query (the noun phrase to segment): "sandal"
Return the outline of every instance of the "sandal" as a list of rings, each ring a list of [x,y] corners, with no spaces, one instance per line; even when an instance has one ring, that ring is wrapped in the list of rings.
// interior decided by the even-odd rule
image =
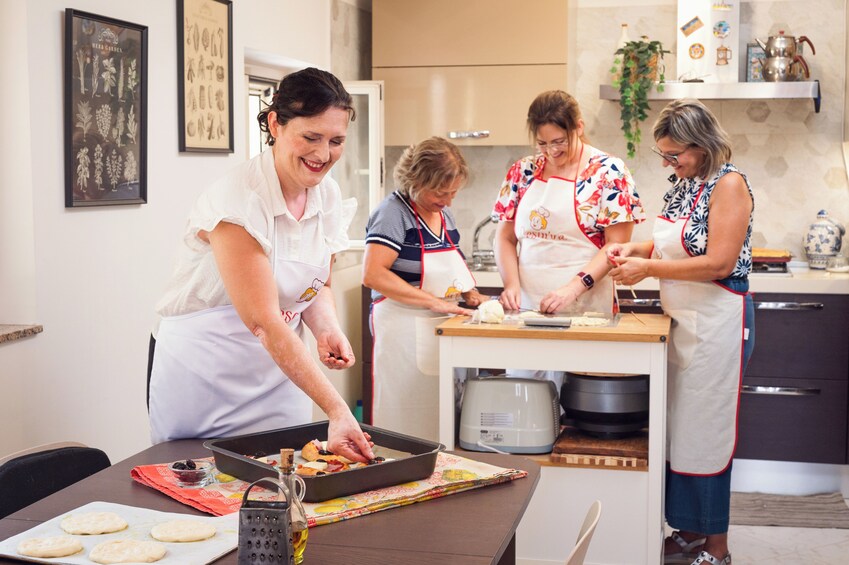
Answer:
[[[693,561],[691,565],[699,565],[703,564],[716,565],[731,565],[731,555],[729,552],[724,558],[720,559],[705,551],[701,551],[697,558]]]
[[[678,532],[672,532],[670,538],[680,546],[680,552],[664,555],[664,565],[690,565],[698,556],[697,552],[706,541],[704,537],[696,539],[691,542],[687,542]]]

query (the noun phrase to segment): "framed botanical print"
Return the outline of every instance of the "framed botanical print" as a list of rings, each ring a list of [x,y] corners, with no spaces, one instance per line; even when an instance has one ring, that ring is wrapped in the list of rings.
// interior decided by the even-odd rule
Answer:
[[[234,149],[233,118],[232,10],[232,0],[177,0],[178,50],[179,149],[183,152],[215,152],[232,153]]]
[[[65,147],[66,207],[77,207],[145,203],[147,199],[147,138],[147,27],[99,15],[68,9],[65,13]]]

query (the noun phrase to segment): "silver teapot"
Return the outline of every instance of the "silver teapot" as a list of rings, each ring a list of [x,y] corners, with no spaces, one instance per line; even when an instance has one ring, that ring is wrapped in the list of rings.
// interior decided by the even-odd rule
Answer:
[[[801,55],[795,55],[792,57],[768,57],[764,59],[762,72],[765,82],[775,82],[796,81],[810,77],[809,67],[804,59]]]
[[[779,57],[783,57],[792,58],[796,55],[801,53],[803,43],[807,43],[811,49],[811,53],[815,56],[815,49],[811,41],[805,36],[796,37],[785,35],[784,30],[780,30],[778,36],[770,36],[765,44],[761,39],[754,39],[757,43],[764,51],[766,58]]]
[[[842,245],[842,238],[846,231],[843,225],[830,218],[826,210],[820,210],[817,216],[817,220],[810,225],[807,233],[803,238],[803,246],[807,256],[810,269],[826,269],[829,258],[839,255]]]

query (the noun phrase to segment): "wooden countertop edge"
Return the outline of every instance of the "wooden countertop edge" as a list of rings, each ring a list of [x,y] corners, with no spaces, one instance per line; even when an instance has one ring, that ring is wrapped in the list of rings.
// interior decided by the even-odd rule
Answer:
[[[616,326],[599,328],[585,327],[555,328],[534,328],[518,325],[480,324],[471,325],[463,323],[470,318],[466,316],[458,316],[445,321],[436,328],[437,336],[470,337],[513,338],[586,341],[635,342],[663,342],[668,340],[672,320],[667,316],[660,314],[640,314],[639,318],[632,316],[623,315]]]
[[[17,340],[36,335],[37,334],[43,332],[43,326],[39,324],[32,324],[28,325],[20,324],[0,324],[0,344]]]

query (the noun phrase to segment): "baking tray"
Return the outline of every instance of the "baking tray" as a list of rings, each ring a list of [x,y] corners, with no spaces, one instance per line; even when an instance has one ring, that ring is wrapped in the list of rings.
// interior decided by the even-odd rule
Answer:
[[[410,457],[320,476],[302,476],[306,486],[305,502],[317,502],[422,479],[433,474],[438,452],[445,449],[444,445],[368,425],[361,424],[362,430],[368,433],[376,446],[409,453]],[[216,466],[220,471],[245,481],[252,482],[263,477],[278,477],[277,468],[252,458],[279,455],[280,448],[292,448],[298,451],[308,442],[314,439],[325,440],[328,434],[328,421],[206,441],[203,445],[213,452]]]

